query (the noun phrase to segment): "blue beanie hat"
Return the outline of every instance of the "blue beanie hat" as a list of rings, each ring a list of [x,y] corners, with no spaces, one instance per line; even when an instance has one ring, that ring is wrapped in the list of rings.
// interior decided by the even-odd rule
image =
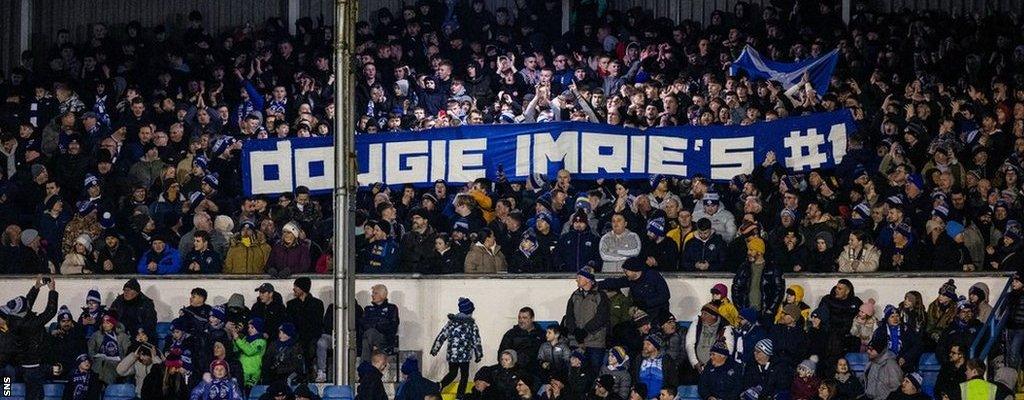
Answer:
[[[739,312],[740,317],[745,320],[751,323],[754,323],[758,321],[757,312],[756,310],[750,307],[743,307]]]
[[[651,334],[647,336],[646,336],[645,340],[646,342],[650,342],[654,348],[660,351],[661,350],[663,346],[663,342],[661,338],[656,334]]]
[[[87,295],[86,302],[94,301],[98,303],[102,303],[100,294],[97,289],[92,289],[88,291]]]
[[[913,185],[919,189],[924,189],[925,186],[923,177],[919,174],[910,174],[907,178],[907,182]]]
[[[761,340],[756,343],[754,349],[760,351],[769,357],[773,355],[773,342],[770,338],[766,338]]]
[[[893,305],[890,304],[885,306],[884,311],[884,317],[886,320],[897,311],[897,308]]]
[[[297,333],[296,326],[290,322],[286,322],[280,325],[280,331],[285,333],[289,338],[295,338]]]
[[[718,341],[711,347],[710,352],[715,353],[728,357],[731,355],[729,350],[726,344],[722,341]]]
[[[171,331],[177,330],[182,331],[187,331],[187,323],[184,317],[180,317],[173,320],[172,319],[171,326]]]
[[[948,236],[955,239],[957,235],[958,235],[964,231],[964,226],[960,223],[956,221],[949,221],[946,225],[946,232]]]
[[[408,357],[402,364],[400,368],[401,372],[406,375],[419,375],[419,369],[418,360],[413,357]]]
[[[62,305],[59,310],[57,314],[57,320],[60,321],[69,320],[73,320],[73,317],[69,309],[66,305]]]
[[[212,308],[211,313],[211,317],[217,318],[218,320],[222,321],[226,321],[226,315],[223,307],[221,306],[217,306]]]
[[[475,306],[473,302],[467,298],[463,297],[458,299],[458,308],[460,313],[468,315],[472,314],[475,310]]]
[[[257,333],[263,333],[265,328],[265,321],[263,318],[257,317],[253,317],[249,322],[257,331]]]
[[[594,275],[594,271],[592,268],[588,267],[583,267],[578,270],[577,275],[579,275],[585,278],[586,278],[592,282],[596,282],[596,276]]]

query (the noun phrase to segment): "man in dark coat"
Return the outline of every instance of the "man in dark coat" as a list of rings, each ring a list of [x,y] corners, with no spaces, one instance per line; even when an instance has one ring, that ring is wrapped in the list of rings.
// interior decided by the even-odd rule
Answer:
[[[839,280],[828,295],[822,298],[819,304],[819,308],[823,307],[828,310],[829,322],[828,358],[832,359],[846,353],[851,349],[849,345],[850,330],[855,316],[859,311],[859,307],[864,303],[854,293],[853,284],[846,278]]]
[[[411,212],[411,229],[405,236],[401,238],[400,247],[400,263],[399,270],[403,272],[425,272],[428,265],[433,254],[435,241],[437,235],[434,230],[430,225],[429,215],[427,211],[419,207]]]
[[[132,274],[136,273],[136,259],[134,251],[115,230],[109,229],[104,232],[104,245],[97,250],[98,255],[97,262],[99,269],[93,272],[101,274]]]
[[[969,349],[978,333],[982,329],[983,325],[980,321],[975,318],[975,305],[966,299],[961,299],[957,305],[957,315],[940,337],[935,349],[935,353],[949,354],[952,346],[957,345],[962,349]],[[985,344],[983,339],[981,345]]]
[[[80,354],[86,353],[88,349],[86,344],[85,329],[75,321],[69,309],[65,306],[61,306],[57,314],[58,327],[51,332],[50,359],[52,365],[60,364],[61,377],[67,377],[76,369],[76,357]]]
[[[773,322],[775,312],[781,303],[785,293],[785,280],[782,272],[776,264],[765,259],[766,244],[760,237],[751,237],[747,243],[747,261],[738,268],[732,284],[732,297],[735,307],[739,309],[749,307],[760,311],[760,319],[762,323],[769,324]],[[759,269],[761,278],[758,282],[751,282],[755,273],[755,269]],[[751,298],[750,293],[761,293],[760,298]],[[756,284],[759,290],[751,290]]]
[[[774,350],[772,340],[767,338],[759,340],[753,347],[753,361],[749,364],[744,366],[744,373],[742,390],[748,390],[756,387],[763,398],[773,398],[777,394],[784,391],[788,391],[793,379],[793,369],[789,366],[780,363],[773,359]]]
[[[670,291],[666,282],[660,273],[644,267],[643,261],[636,257],[624,260],[622,267],[625,276],[607,279],[600,282],[598,286],[601,290],[611,290],[629,287],[629,295],[634,305],[646,312],[651,320],[662,320],[669,312]]]
[[[519,312],[517,317],[518,323],[506,332],[502,338],[498,351],[498,358],[500,361],[502,352],[509,349],[516,351],[516,368],[521,371],[535,371],[537,366],[535,361],[541,345],[545,340],[545,330],[540,327],[540,325],[534,322],[535,314],[533,309],[529,307],[523,307]]]
[[[560,237],[556,246],[555,253],[554,269],[564,272],[577,271],[592,262],[597,263],[601,262],[598,248],[600,239],[594,235],[588,225],[588,218],[585,212],[578,211],[571,217],[571,229]]]
[[[20,296],[10,301],[4,306],[0,308],[0,317],[7,321],[8,331],[14,335],[19,352],[17,358],[26,387],[26,398],[34,399],[43,398],[43,388],[49,368],[44,364],[50,343],[50,336],[46,331],[46,324],[56,316],[57,308],[58,294],[55,290],[55,283],[51,278],[47,284],[49,288],[47,303],[45,310],[40,314],[31,311],[39,293],[39,289],[45,285],[41,279],[37,279],[36,283],[32,286],[26,296]]]
[[[265,322],[265,331],[270,333],[277,332],[281,324],[287,317],[287,311],[280,294],[276,292],[274,286],[269,283],[264,283],[254,290],[259,294],[257,300],[251,308],[250,315],[253,318],[262,318]],[[269,340],[274,340],[274,337],[270,337]]]
[[[803,328],[805,323],[801,315],[801,311],[798,305],[794,304],[789,304],[783,308],[783,312],[778,323],[773,326],[770,331],[770,335],[773,345],[773,357],[776,362],[790,366],[795,366],[805,359],[807,350],[806,341],[806,334]]]
[[[679,251],[677,245],[673,240],[666,238],[666,226],[664,218],[659,217],[652,220],[647,224],[647,240],[644,244],[641,252],[640,257],[649,268],[665,272],[669,272],[678,270],[679,258]]]
[[[388,400],[382,380],[383,376],[382,372],[387,366],[383,356],[378,355],[373,357],[373,363],[364,360],[358,367],[357,370],[359,377],[359,383],[356,392],[355,400]]]
[[[724,343],[719,342],[712,346],[710,360],[704,366],[700,374],[698,386],[698,392],[701,399],[707,399],[711,397],[719,399],[737,399],[742,391],[742,367],[732,359],[727,348]]]
[[[678,362],[664,352],[664,342],[658,334],[652,334],[645,337],[642,347],[642,357],[629,365],[633,384],[643,383],[649,388],[676,387],[679,383]]]
[[[149,338],[157,338],[156,331],[157,318],[155,307],[153,301],[141,292],[141,287],[139,283],[134,277],[124,284],[122,294],[117,297],[112,304],[109,310],[111,312],[116,313],[119,322],[124,325],[126,332],[136,332],[141,328]]]
[[[375,350],[388,354],[393,354],[397,349],[398,344],[399,312],[398,307],[388,301],[388,288],[383,285],[374,285],[371,291],[371,304],[366,306],[360,323],[361,349],[361,357],[365,360],[369,360]]]
[[[312,284],[310,278],[303,277],[295,280],[293,291],[295,298],[288,301],[286,306],[288,318],[292,321],[297,329],[297,335],[296,339],[307,363],[315,361],[316,343],[323,331],[323,325],[324,305],[322,301],[313,296],[310,292]],[[306,365],[306,371],[315,371],[314,365]]]
[[[921,336],[903,323],[900,311],[894,305],[886,305],[884,312],[884,319],[873,334],[872,340],[884,340],[888,345],[889,350],[896,354],[898,362],[903,370],[908,373],[916,371],[922,351]]]

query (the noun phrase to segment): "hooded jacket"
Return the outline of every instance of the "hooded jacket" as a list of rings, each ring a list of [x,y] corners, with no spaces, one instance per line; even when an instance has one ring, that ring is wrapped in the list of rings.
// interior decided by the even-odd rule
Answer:
[[[251,341],[244,337],[240,337],[234,340],[233,347],[242,366],[242,371],[244,379],[244,386],[251,387],[259,383],[261,375],[262,365],[264,355],[267,349],[267,343],[265,339],[261,337],[256,338]]]
[[[530,330],[526,330],[517,325],[515,325],[507,331],[503,336],[499,346],[498,357],[500,359],[501,353],[506,350],[510,349],[515,351],[517,356],[516,365],[517,368],[524,371],[532,371],[536,366],[534,364],[542,344],[545,343],[545,329],[541,328],[535,321]]]
[[[794,284],[787,286],[787,292],[791,290],[794,292],[794,303],[800,307],[801,314],[803,318],[803,321],[809,321],[811,312],[810,307],[803,301],[805,294],[804,289],[801,285]],[[780,304],[775,315],[774,320],[775,324],[779,322],[783,314],[783,308],[786,304],[784,295],[782,304]]]
[[[143,329],[149,338],[157,338],[156,331],[157,318],[154,304],[152,300],[142,293],[139,293],[137,297],[131,301],[125,300],[124,295],[119,295],[110,306],[109,311],[117,314],[119,323],[124,326],[126,332],[137,332],[139,328]]]
[[[496,245],[491,249],[487,249],[482,243],[475,243],[470,249],[465,260],[465,273],[470,274],[484,274],[502,272],[507,271],[507,264],[504,255],[500,246]]]
[[[277,332],[281,324],[287,317],[287,311],[281,296],[278,292],[273,292],[271,303],[265,304],[258,300],[251,306],[250,317],[256,318],[257,317],[262,318],[265,322],[265,332]]]
[[[474,361],[479,362],[483,356],[482,345],[478,328],[474,320],[471,316],[460,313],[447,315],[449,320],[439,333],[435,340],[430,353],[436,356],[445,341],[449,341],[446,356],[448,362],[463,363]]]
[[[865,371],[864,388],[865,395],[869,398],[874,399],[885,399],[889,394],[898,389],[903,379],[904,374],[898,363],[894,354],[890,350],[885,350],[885,352],[880,354],[868,364]]]
[[[590,348],[605,348],[610,321],[611,302],[605,293],[595,287],[592,291],[585,291],[581,288],[574,291],[567,303],[566,312],[561,324],[566,328],[567,333],[573,334],[581,347]]]
[[[975,303],[976,309],[976,318],[983,323],[987,321],[992,311],[992,307],[989,302],[990,296],[990,291],[988,285],[982,282],[978,282],[969,289],[969,294],[976,294],[979,298],[978,303]]]

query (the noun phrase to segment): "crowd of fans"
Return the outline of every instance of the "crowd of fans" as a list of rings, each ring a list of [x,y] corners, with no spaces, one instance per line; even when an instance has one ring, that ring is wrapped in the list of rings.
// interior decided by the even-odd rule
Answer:
[[[851,283],[842,281],[817,309],[786,300],[803,292],[783,284],[790,272],[952,271],[1018,271],[1022,269],[1021,170],[1024,165],[1024,47],[1020,20],[1006,14],[952,16],[939,12],[879,14],[858,1],[846,25],[831,2],[779,1],[763,7],[741,2],[733,9],[714,12],[708,24],[653,18],[644,9],[612,10],[603,1],[576,1],[571,32],[562,33],[559,1],[517,1],[514,8],[489,9],[482,0],[444,2],[424,0],[398,10],[380,9],[358,26],[356,112],[358,134],[480,124],[574,120],[634,127],[744,124],[843,108],[851,111],[858,126],[838,169],[791,173],[769,152],[751,172],[720,183],[701,177],[651,176],[650,181],[580,181],[566,171],[516,182],[501,176],[461,186],[438,180],[428,191],[366,182],[357,203],[357,270],[362,273],[577,273],[580,286],[562,324],[539,349],[501,355],[530,374],[510,374],[506,364],[474,378],[475,396],[522,396],[519,386],[535,388],[566,355],[598,383],[597,397],[653,397],[679,374],[699,372],[702,390],[734,390],[744,385],[715,386],[756,372],[766,393],[788,389],[795,370],[801,387],[818,389],[816,377],[842,370],[844,352],[865,350],[886,374],[885,386],[867,376],[864,388],[870,398],[887,398],[894,376],[913,371],[917,335],[959,377],[976,377],[982,366],[964,358],[963,331],[975,330],[988,292],[981,288],[964,302],[946,286],[926,313],[920,294],[908,296],[909,313],[884,312],[884,321],[874,321],[875,304],[856,302]],[[192,11],[184,28],[94,25],[82,43],[61,30],[49,48],[26,53],[0,84],[0,224],[0,274],[289,274],[331,271],[330,198],[311,196],[307,187],[275,196],[243,196],[239,156],[246,139],[332,135],[334,111],[328,26],[300,18],[293,36],[280,19],[217,33],[206,32],[202,14]],[[124,302],[145,302],[136,285],[107,313],[94,303],[80,325],[88,330],[87,358],[64,361],[62,373],[83,389],[145,367],[119,365],[129,353],[182,377],[211,372],[205,393],[235,393],[257,382],[280,382],[286,367],[254,370],[254,342],[303,359],[271,358],[301,368],[308,381],[322,377],[323,328],[262,322],[215,317],[199,291],[172,344],[187,336],[205,343],[194,357],[172,349],[149,350],[155,322]],[[697,348],[674,353],[668,288],[659,273],[676,271],[735,272],[729,303],[725,285],[686,334]],[[806,60],[838,47],[840,60],[827,93],[818,94],[806,81],[789,88],[726,73],[745,44],[776,60]],[[0,339],[18,355],[3,364],[26,381],[42,382],[43,315],[25,314],[43,281],[29,295],[5,308]],[[442,381],[466,384],[469,364],[482,355],[468,305],[461,304],[433,351],[447,339],[450,372]],[[383,369],[381,356],[397,349],[395,308],[366,310],[377,318],[360,346],[366,376]],[[1007,365],[1017,366],[1024,341],[1024,316],[1009,326]],[[745,337],[759,322],[769,342],[725,340]],[[587,323],[586,315],[604,314],[608,304],[616,323]],[[624,273],[625,277],[588,285],[595,272]],[[524,321],[513,343],[541,336]],[[306,303],[295,286],[311,325],[326,317]],[[272,290],[262,290],[259,304],[282,304]],[[638,315],[613,290],[628,287]],[[166,378],[160,389],[188,391]],[[837,375],[839,388],[851,383],[848,371]],[[62,312],[62,331],[77,324]],[[626,321],[640,331],[615,332]],[[908,374],[908,392],[921,381]]]

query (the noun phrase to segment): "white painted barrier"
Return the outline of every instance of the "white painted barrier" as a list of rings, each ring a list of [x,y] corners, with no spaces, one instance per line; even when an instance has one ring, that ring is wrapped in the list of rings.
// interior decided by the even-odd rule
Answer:
[[[356,283],[357,299],[362,306],[368,303],[370,286],[380,282],[390,289],[390,300],[400,308],[400,347],[404,350],[423,350],[425,359],[423,363],[426,376],[439,379],[447,369],[443,349],[438,357],[430,357],[428,353],[436,334],[446,321],[447,314],[456,312],[458,297],[468,297],[474,301],[485,352],[484,363],[495,363],[499,343],[504,332],[515,324],[517,312],[521,307],[530,306],[535,310],[538,320],[560,320],[564,314],[568,297],[575,288],[574,277],[567,275],[531,276],[504,275],[483,277],[359,276]],[[911,275],[873,274],[869,275],[793,275],[787,277],[787,284],[801,284],[807,294],[805,301],[813,307],[826,295],[838,279],[844,277],[852,281],[857,296],[863,299],[876,298],[879,315],[884,305],[900,302],[907,290],[921,291],[926,303],[934,299],[941,284],[951,277],[955,278],[959,294],[966,295],[969,287],[977,282],[987,283],[994,298],[1004,288],[1006,275]],[[186,305],[192,287],[202,287],[209,291],[209,304],[223,304],[232,293],[242,293],[249,305],[255,301],[255,289],[263,282],[271,282],[287,301],[292,298],[292,280],[264,279],[257,277],[205,276],[200,278],[182,277],[140,278],[142,291],[155,301],[159,321],[169,321],[177,315],[177,310]],[[681,320],[692,320],[699,308],[710,299],[709,291],[714,284],[722,282],[731,287],[731,274],[696,275],[674,274],[666,277],[672,294],[671,311]],[[97,287],[105,304],[109,305],[120,291],[127,277],[56,277],[56,288],[60,295],[60,304],[66,304],[75,312],[84,305],[87,291]],[[0,301],[26,293],[35,278],[0,278]],[[329,304],[333,296],[333,286],[330,278],[313,278],[312,293]],[[45,305],[46,294],[42,292],[34,310],[41,311]]]

